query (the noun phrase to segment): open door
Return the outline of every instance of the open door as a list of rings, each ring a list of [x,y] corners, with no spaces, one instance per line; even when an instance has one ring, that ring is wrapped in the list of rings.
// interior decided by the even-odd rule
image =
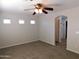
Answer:
[[[67,17],[65,16],[59,16],[55,18],[55,42],[56,46],[63,47],[61,48],[66,48],[67,42],[67,28],[68,24]]]

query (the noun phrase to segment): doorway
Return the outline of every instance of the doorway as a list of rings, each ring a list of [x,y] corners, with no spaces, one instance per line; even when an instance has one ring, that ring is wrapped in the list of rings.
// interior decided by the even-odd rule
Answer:
[[[57,46],[65,49],[67,44],[67,32],[68,24],[67,17],[65,16],[57,16],[55,19],[55,45]]]

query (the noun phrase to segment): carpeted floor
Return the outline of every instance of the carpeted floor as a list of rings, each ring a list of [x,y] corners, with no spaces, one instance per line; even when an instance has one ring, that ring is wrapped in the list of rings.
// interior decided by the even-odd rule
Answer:
[[[39,41],[35,42],[34,42],[26,44],[15,46],[3,49],[0,49],[0,59],[79,59],[79,55],[65,50],[58,47],[53,46],[43,42]]]

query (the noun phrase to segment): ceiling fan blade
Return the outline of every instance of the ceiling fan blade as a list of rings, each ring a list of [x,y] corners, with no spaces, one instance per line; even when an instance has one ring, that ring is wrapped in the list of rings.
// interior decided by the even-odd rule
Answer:
[[[53,8],[45,7],[44,9],[46,10],[53,11],[54,9]]]
[[[48,14],[48,12],[44,10],[43,11],[42,9],[43,13]]]
[[[37,13],[35,12],[32,14],[35,15]]]
[[[34,10],[36,8],[31,8],[29,9],[24,9],[24,11]]]

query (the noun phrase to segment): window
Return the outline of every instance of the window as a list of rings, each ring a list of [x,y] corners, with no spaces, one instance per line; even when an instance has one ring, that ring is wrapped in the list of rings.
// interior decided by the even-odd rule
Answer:
[[[24,24],[26,22],[23,20],[19,20],[19,24]]]
[[[31,20],[30,23],[31,24],[35,24],[35,20]]]
[[[11,24],[11,20],[9,19],[4,19],[3,22],[3,24]]]

